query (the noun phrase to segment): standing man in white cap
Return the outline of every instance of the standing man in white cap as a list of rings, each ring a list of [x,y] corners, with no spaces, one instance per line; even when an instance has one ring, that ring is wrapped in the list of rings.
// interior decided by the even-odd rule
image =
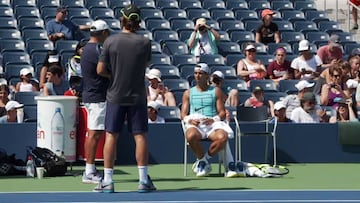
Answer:
[[[95,164],[95,158],[97,146],[100,139],[104,132],[105,127],[106,97],[106,92],[109,82],[108,78],[98,75],[96,70],[101,50],[101,45],[110,34],[109,27],[104,20],[97,20],[92,23],[90,30],[90,41],[84,46],[82,56],[80,60],[82,77],[83,82],[82,99],[88,113],[88,118],[87,122],[88,128],[87,136],[84,147],[86,155],[86,162],[85,171],[82,177],[82,182],[87,183],[99,183],[102,177],[101,176],[96,169]]]
[[[140,9],[131,3],[121,10],[122,17],[121,18],[122,31],[118,34],[111,36],[104,42],[103,50],[100,56],[97,68],[97,74],[110,78],[110,85],[107,91],[106,102],[106,112],[105,121],[106,139],[104,147],[104,180],[93,190],[97,192],[114,192],[114,184],[113,177],[117,140],[126,120],[128,125],[128,130],[134,137],[136,145],[136,156],[139,179],[138,192],[142,193],[157,190],[148,174],[148,160],[149,154],[147,140],[148,124],[146,87],[144,86],[145,80],[145,71],[151,60],[151,43],[149,39],[135,33],[140,29],[141,18],[140,13]]]
[[[298,107],[300,107],[300,100],[305,92],[312,92],[312,88],[314,85],[314,83],[309,83],[309,82],[305,80],[301,80],[294,86],[298,89],[298,93],[296,94],[291,94],[286,96],[282,101],[286,108],[286,117],[289,118],[291,117],[291,114],[294,109]]]
[[[195,155],[197,159],[193,166],[193,171],[197,177],[207,176],[211,171],[211,166],[209,162],[209,159],[220,151],[224,149],[226,150],[226,157],[225,168],[226,170],[225,177],[233,177],[238,175],[235,168],[230,167],[230,163],[234,162],[232,155],[230,150],[227,150],[228,143],[228,138],[233,136],[233,132],[229,126],[223,121],[226,115],[223,99],[223,94],[220,88],[209,85],[208,81],[209,79],[209,67],[204,63],[198,63],[194,69],[194,75],[196,83],[196,86],[184,92],[182,100],[181,119],[184,121],[186,130],[185,135],[186,139]],[[207,152],[204,152],[200,142],[204,139],[208,139],[212,142]]]
[[[217,41],[220,40],[220,36],[218,32],[213,28],[206,24],[206,19],[204,18],[198,18],[196,21],[195,27],[193,33],[192,33],[187,41],[187,45],[189,46],[191,54],[195,55],[199,61],[199,59],[200,55],[213,54],[218,54]]]
[[[25,105],[19,103],[16,101],[9,101],[5,106],[6,112],[7,112],[5,116],[0,117],[0,124],[3,123],[17,122],[17,109],[21,108]]]

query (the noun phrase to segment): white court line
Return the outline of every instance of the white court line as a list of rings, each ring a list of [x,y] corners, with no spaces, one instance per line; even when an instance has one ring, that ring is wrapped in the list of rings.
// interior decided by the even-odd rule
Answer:
[[[336,200],[310,200],[312,199],[306,200],[295,200],[288,199],[290,200],[215,200],[217,201],[211,200],[207,200],[187,201],[175,201],[177,200],[168,201],[164,200],[160,201],[122,201],[123,202],[115,201],[105,201],[108,203],[121,203],[125,202],[134,203],[237,203],[255,203],[259,202],[266,203],[277,203],[275,202],[282,203],[308,203],[312,202],[321,203],[342,202],[349,202],[351,203],[356,202],[360,202],[360,198],[359,200],[344,200],[340,199]],[[58,203],[100,203],[98,202],[89,202],[85,201],[87,202],[55,202]]]

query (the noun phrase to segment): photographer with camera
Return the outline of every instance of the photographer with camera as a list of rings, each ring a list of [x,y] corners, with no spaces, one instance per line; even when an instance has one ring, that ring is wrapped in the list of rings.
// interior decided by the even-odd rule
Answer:
[[[338,66],[334,66],[336,67],[330,67],[329,69],[329,73],[331,78],[331,82],[322,85],[322,88],[320,96],[320,104],[326,106],[333,106],[335,109],[338,105],[338,103],[334,101],[337,98],[347,98],[347,97],[344,91],[344,88],[346,84],[343,84],[342,77],[342,69]]]
[[[206,24],[206,19],[204,18],[198,18],[196,21],[195,27],[193,33],[192,33],[187,41],[187,45],[189,46],[191,54],[195,55],[199,60],[200,55],[213,54],[218,54],[218,49],[216,44],[219,39],[220,41],[220,36],[218,32],[213,28]]]
[[[234,106],[234,107],[238,106],[239,102],[238,97],[239,93],[237,89],[232,89],[229,87],[225,87],[224,84],[224,78],[225,80],[224,74],[220,71],[217,71],[213,72],[210,79],[211,85],[217,87],[221,89],[224,94],[224,100],[225,106]]]

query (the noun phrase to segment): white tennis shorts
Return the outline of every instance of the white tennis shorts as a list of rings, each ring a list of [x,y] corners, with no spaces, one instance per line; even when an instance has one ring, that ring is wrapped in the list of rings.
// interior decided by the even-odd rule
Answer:
[[[228,133],[228,138],[232,138],[234,137],[234,133],[230,126],[226,123],[222,121],[216,121],[211,125],[205,126],[207,125],[201,125],[197,126],[189,124],[188,124],[185,126],[186,130],[190,128],[195,128],[199,131],[202,136],[202,139],[208,138],[212,132],[213,132],[218,129],[222,129],[226,132]]]
[[[106,102],[100,102],[98,103],[86,103],[84,104],[88,113],[88,117],[87,122],[89,131],[90,130],[104,130],[105,128],[105,122],[106,106]]]

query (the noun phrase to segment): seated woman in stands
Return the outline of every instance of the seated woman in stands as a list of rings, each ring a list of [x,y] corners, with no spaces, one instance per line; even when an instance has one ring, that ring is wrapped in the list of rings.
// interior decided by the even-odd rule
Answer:
[[[359,121],[356,116],[352,108],[352,99],[337,99],[336,101],[338,104],[336,112],[336,116],[332,116],[329,121],[330,123],[343,122],[347,122],[352,121],[356,122]]]
[[[280,47],[276,49],[275,54],[275,60],[268,65],[267,71],[268,77],[271,79],[278,85],[278,84],[280,80],[289,79],[293,79],[294,75],[293,70],[291,67],[291,62],[287,61],[286,58],[286,52],[285,48],[281,47]]]
[[[320,105],[331,106],[335,107],[339,104],[334,101],[334,99],[339,98],[347,98],[347,96],[344,91],[346,83],[345,85],[343,81],[342,80],[342,71],[340,67],[338,66],[334,66],[336,67],[330,67],[329,70],[331,81],[330,83],[323,84],[322,87],[320,97]]]
[[[9,101],[9,96],[10,90],[7,84],[0,84],[0,117],[6,115],[7,113],[6,108],[5,110],[5,106]]]
[[[39,91],[39,87],[37,83],[32,79],[32,70],[31,70],[28,68],[24,68],[20,70],[20,79],[21,81],[16,84],[15,91],[18,92],[33,92]]]
[[[163,85],[161,78],[161,73],[158,69],[154,68],[153,67],[146,75],[147,79],[148,79],[150,84],[146,90],[147,90],[147,98],[148,102],[153,101],[157,101],[160,105],[165,106],[176,106],[176,101],[174,96],[173,93],[168,90],[168,88]]]
[[[260,62],[262,61],[257,60],[256,55],[256,47],[252,44],[248,44],[245,48],[245,58],[238,61],[237,66],[237,73],[239,77],[247,82],[251,81],[249,80],[263,79],[266,77],[267,73],[265,66]]]

